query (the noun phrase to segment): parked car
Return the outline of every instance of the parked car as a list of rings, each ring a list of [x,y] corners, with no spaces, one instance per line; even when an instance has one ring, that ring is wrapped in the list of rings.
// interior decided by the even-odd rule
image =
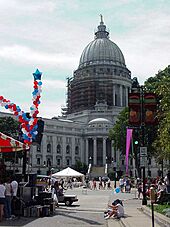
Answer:
[[[64,195],[59,195],[57,196],[58,200],[58,203],[65,203],[66,206],[71,206],[73,202],[77,202],[78,200],[77,195],[72,195],[62,194]]]

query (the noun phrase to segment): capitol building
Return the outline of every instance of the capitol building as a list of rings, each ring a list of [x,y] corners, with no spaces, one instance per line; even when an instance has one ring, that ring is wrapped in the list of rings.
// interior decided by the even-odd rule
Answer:
[[[89,43],[84,49],[81,55],[78,67],[74,72],[71,78],[67,78],[67,94],[66,107],[62,109],[63,113],[63,117],[55,117],[51,119],[43,119],[45,123],[43,136],[41,146],[37,145],[32,146],[32,150],[30,159],[31,165],[33,170],[44,170],[44,166],[52,168],[56,170],[69,166],[73,168],[77,160],[88,165],[90,162],[92,167],[105,167],[107,163],[109,167],[114,161],[114,165],[122,165],[120,162],[124,163],[125,168],[125,156],[121,161],[118,152],[120,151],[113,151],[112,142],[108,137],[109,131],[114,125],[120,111],[122,111],[124,107],[128,106],[128,93],[131,88],[131,73],[126,66],[125,59],[121,50],[114,42],[109,39],[109,34],[101,16],[101,20],[94,35],[94,40]]]
[[[94,38],[84,49],[81,55],[78,66],[71,77],[67,79],[67,94],[66,105],[62,109],[62,116],[50,118],[42,118],[44,125],[44,129],[41,144],[35,143],[31,144],[30,152],[27,152],[28,159],[27,166],[27,172],[32,173],[46,174],[50,172],[56,172],[68,166],[74,168],[77,163],[81,163],[88,167],[88,173],[92,176],[103,176],[114,170],[120,176],[125,173],[126,166],[125,155],[119,150],[114,149],[113,142],[109,137],[109,130],[113,128],[119,114],[124,108],[128,106],[128,94],[131,90],[132,84],[131,73],[126,65],[124,56],[120,48],[114,42],[110,40],[108,31],[101,15],[100,22],[94,34]],[[160,169],[159,164],[155,164],[153,156],[148,163],[148,175],[157,176],[158,169]],[[129,161],[129,172],[130,176],[136,176],[135,164],[132,156],[130,154]],[[22,172],[23,160],[19,158],[15,163],[15,170]],[[0,117],[11,116],[15,118],[15,116],[6,113],[0,112]],[[11,168],[11,162],[8,166]]]

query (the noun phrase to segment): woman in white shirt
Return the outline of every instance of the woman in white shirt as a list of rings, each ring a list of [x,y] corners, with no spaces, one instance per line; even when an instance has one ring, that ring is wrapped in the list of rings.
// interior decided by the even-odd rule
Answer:
[[[111,204],[113,205],[108,205],[109,208],[111,208],[108,213],[108,216],[105,217],[105,219],[108,219],[113,216],[119,218],[123,217],[124,215],[124,209],[123,205],[121,201],[117,199],[118,200],[116,200]]]

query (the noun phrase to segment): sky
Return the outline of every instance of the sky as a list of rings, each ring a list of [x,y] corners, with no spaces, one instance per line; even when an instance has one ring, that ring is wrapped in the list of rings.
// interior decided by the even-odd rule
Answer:
[[[110,39],[117,44],[122,51],[125,58],[127,68],[131,71],[132,77],[137,77],[141,85],[148,78],[155,75],[160,70],[162,70],[170,64],[170,0],[64,0],[0,0],[0,95],[18,105],[25,112],[29,112],[32,104],[33,80],[33,73],[37,68],[43,73],[42,78],[42,85],[41,102],[39,108],[39,116],[49,118],[56,116],[61,116],[61,107],[65,105],[66,101],[66,78],[72,76],[74,71],[78,68],[80,57],[84,49],[94,38],[94,32],[99,24],[100,20],[99,14],[102,14],[104,22],[110,33]],[[9,111],[0,106],[0,111],[5,112]]]

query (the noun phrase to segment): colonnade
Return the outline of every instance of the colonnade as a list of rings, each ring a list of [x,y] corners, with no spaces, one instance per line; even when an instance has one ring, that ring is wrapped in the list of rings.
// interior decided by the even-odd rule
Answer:
[[[107,158],[109,158],[111,159],[113,154],[112,145],[111,141],[107,138],[109,137],[90,137],[85,139],[85,150],[86,158],[85,156],[86,161],[86,165],[87,163],[88,165],[91,160],[92,165],[96,166],[99,165],[105,165],[107,161]],[[101,152],[100,155],[102,155],[102,161],[101,159],[99,164],[99,152],[98,139],[102,140],[102,146],[100,148]],[[90,146],[90,140],[92,144]],[[108,160],[108,162],[111,162],[111,160]],[[108,144],[107,141],[107,140],[109,140]]]

